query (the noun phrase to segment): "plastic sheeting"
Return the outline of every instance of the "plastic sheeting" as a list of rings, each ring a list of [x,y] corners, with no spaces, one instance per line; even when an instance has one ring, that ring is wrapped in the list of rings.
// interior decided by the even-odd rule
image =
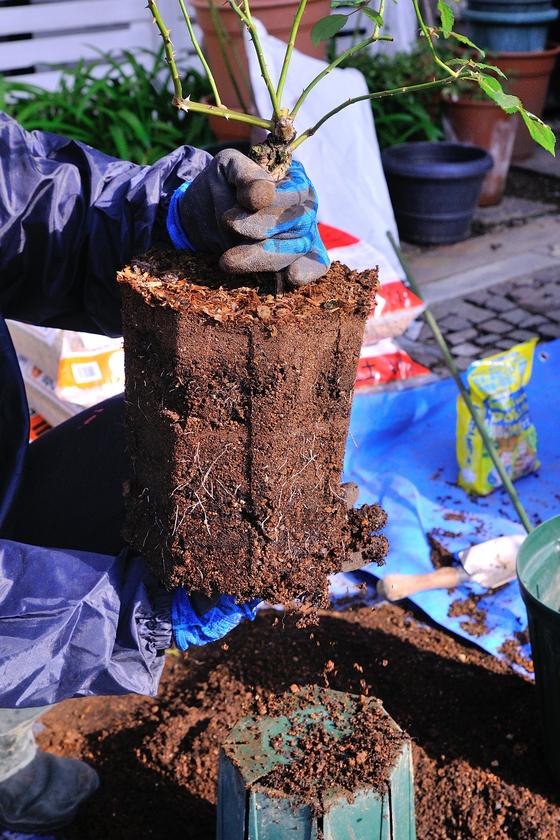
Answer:
[[[456,484],[458,471],[455,453],[456,406],[457,388],[451,379],[416,388],[355,395],[345,459],[344,480],[357,482],[361,490],[358,504],[379,502],[389,515],[385,532],[391,545],[386,565],[380,568],[372,564],[365,568],[366,578],[391,573],[419,573],[432,571],[427,534],[431,532],[450,550],[455,552],[494,537],[523,532],[507,494],[501,488],[486,498],[471,498]],[[538,433],[538,451],[542,466],[539,472],[516,482],[517,491],[534,524],[560,513],[560,444],[558,436],[558,419],[560,415],[560,390],[558,386],[560,340],[537,346],[532,379],[528,386],[529,408]],[[436,622],[493,654],[499,655],[499,647],[516,632],[526,628],[527,620],[517,580],[492,594],[475,584],[462,586],[450,594],[445,590],[420,593],[410,599]],[[447,611],[454,600],[466,598],[472,593],[484,595],[478,605],[487,611],[488,633],[475,638],[461,626],[464,617],[450,618]],[[332,593],[339,601],[355,592],[357,578],[338,574],[332,580]],[[525,646],[522,653],[530,655],[529,647]]]

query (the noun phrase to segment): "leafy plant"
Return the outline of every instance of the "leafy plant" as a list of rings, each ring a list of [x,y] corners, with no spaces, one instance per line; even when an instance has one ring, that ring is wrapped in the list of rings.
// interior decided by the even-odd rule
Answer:
[[[436,141],[444,137],[440,118],[439,95],[430,91],[416,93],[404,92],[398,97],[389,97],[385,99],[371,99],[371,105],[378,138],[381,148],[409,141]],[[433,62],[425,41],[420,43],[409,53],[398,53],[389,57],[380,53],[374,54],[362,53],[345,60],[341,66],[356,68],[363,74],[370,92],[412,86],[417,79],[428,79],[434,75]],[[466,87],[473,89],[472,82],[464,82]]]
[[[0,108],[10,114],[28,130],[45,130],[62,134],[89,144],[108,154],[141,164],[151,164],[175,148],[186,143],[200,147],[212,142],[213,136],[203,115],[198,114],[186,119],[184,114],[172,106],[169,95],[167,67],[162,49],[156,52],[147,50],[125,51],[121,54],[100,53],[99,59],[88,63],[82,60],[75,67],[63,69],[57,89],[50,91],[35,85],[0,78]],[[200,100],[211,92],[206,77],[191,69],[185,75],[182,82]]]
[[[391,36],[382,34],[385,0],[379,0],[378,10],[369,8],[369,0],[346,0],[344,5],[352,8],[344,14],[337,12],[317,22],[311,33],[315,43],[332,38],[345,24],[349,16],[362,12],[371,26],[370,34],[335,58],[306,86],[291,110],[282,106],[283,91],[298,31],[308,0],[301,0],[295,13],[278,83],[273,84],[251,11],[250,0],[225,0],[248,32],[256,53],[262,77],[270,98],[271,116],[266,118],[234,110],[223,105],[213,76],[198,42],[184,0],[178,0],[193,46],[205,68],[216,105],[210,105],[193,98],[193,91],[184,97],[169,30],[162,18],[156,0],[148,0],[148,7],[161,34],[175,90],[174,104],[181,111],[220,116],[226,119],[243,122],[269,130],[268,140],[251,150],[252,158],[279,178],[285,173],[294,150],[313,135],[332,116],[356,102],[367,100],[374,101],[396,96],[437,89],[459,80],[472,82],[508,113],[518,112],[526,124],[533,139],[554,155],[555,138],[551,129],[537,117],[527,112],[518,98],[505,93],[494,73],[499,73],[498,69],[481,62],[485,54],[465,36],[454,31],[454,11],[446,0],[438,0],[440,26],[428,26],[424,20],[418,0],[411,0],[421,35],[429,51],[433,71],[429,80],[408,84],[372,91],[366,95],[350,98],[341,103],[296,137],[294,120],[307,97],[333,69],[378,41],[392,40]],[[454,41],[475,51],[481,57],[477,61],[468,55],[446,61],[438,49],[438,40],[443,37]],[[334,6],[338,8],[343,2],[335,0]]]

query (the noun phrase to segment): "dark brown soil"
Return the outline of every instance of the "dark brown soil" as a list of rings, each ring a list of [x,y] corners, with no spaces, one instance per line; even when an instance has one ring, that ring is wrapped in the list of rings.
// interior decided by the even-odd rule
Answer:
[[[529,673],[534,673],[534,666],[531,658],[527,657],[522,650],[522,645],[528,644],[528,630],[514,633],[514,639],[508,639],[502,644],[499,650],[508,660],[510,663],[515,664],[523,668]]]
[[[269,701],[266,718],[284,716],[288,719],[287,732],[290,741],[280,736],[275,737],[270,746],[278,755],[282,755],[290,763],[277,764],[275,768],[257,781],[258,789],[264,788],[274,795],[284,795],[309,806],[315,814],[323,814],[327,806],[324,799],[326,793],[331,800],[333,791],[340,791],[349,801],[359,789],[380,791],[386,788],[390,775],[403,746],[404,736],[377,701],[364,695],[352,695],[340,692],[324,691],[309,687],[301,689],[294,685],[291,690],[276,701]],[[233,739],[225,746],[225,752],[235,764],[237,747]],[[312,713],[313,720],[302,719],[301,709],[321,709]],[[253,727],[259,735],[258,717]]]
[[[258,278],[240,289],[238,279],[222,274],[211,261],[174,251],[147,254],[121,273],[126,364],[126,424],[133,473],[127,496],[127,540],[145,555],[154,572],[169,586],[181,585],[210,594],[216,591],[247,599],[255,597],[288,604],[297,598],[308,609],[327,604],[327,574],[339,570],[353,550],[347,511],[340,482],[351,400],[364,325],[377,284],[377,270],[357,273],[336,262],[319,282],[276,298],[268,294]]]
[[[479,637],[489,633],[489,628],[487,624],[487,610],[478,606],[480,596],[472,595],[464,599],[458,599],[452,602],[447,613],[449,617],[455,617],[466,616],[466,620],[460,622],[461,628],[470,635],[474,637]]]
[[[169,657],[159,698],[97,698],[63,703],[45,717],[41,744],[60,754],[85,757],[101,772],[102,786],[67,833],[67,840],[136,840],[140,837],[156,840],[211,840],[214,836],[216,772],[220,745],[240,717],[266,711],[269,695],[290,690],[290,686],[326,686],[359,694],[371,689],[395,721],[413,739],[418,840],[545,840],[560,837],[560,801],[557,790],[541,760],[535,685],[512,672],[506,664],[436,629],[419,624],[410,614],[394,604],[374,609],[322,614],[319,626],[312,631],[296,629],[293,619],[260,615],[255,623],[242,625],[223,644],[197,650],[183,658]]]
[[[454,564],[454,556],[432,533],[428,533],[427,537],[430,548],[430,558],[434,568],[448,567]]]

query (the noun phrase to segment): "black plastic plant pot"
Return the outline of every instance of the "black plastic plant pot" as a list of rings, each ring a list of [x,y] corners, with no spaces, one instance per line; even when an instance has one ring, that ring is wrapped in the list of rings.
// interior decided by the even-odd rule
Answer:
[[[560,783],[560,516],[556,516],[537,527],[527,538],[520,549],[517,562],[517,574],[528,617],[528,625],[534,665],[536,686],[541,716],[542,740],[545,757],[558,783]]]
[[[451,142],[418,142],[401,144],[387,148],[383,153],[383,165],[400,235],[405,241],[421,244],[441,244],[457,242],[469,236],[470,225],[478,200],[484,177],[493,165],[492,157],[483,148]]]

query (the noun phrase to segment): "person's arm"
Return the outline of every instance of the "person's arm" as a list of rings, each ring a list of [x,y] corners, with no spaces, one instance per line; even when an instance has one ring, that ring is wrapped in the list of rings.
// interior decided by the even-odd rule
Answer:
[[[174,151],[149,168],[112,158],[85,144],[46,132],[27,132],[7,115],[0,113],[0,312],[2,316],[43,325],[120,335],[120,297],[114,274],[135,255],[139,255],[160,240],[172,246],[166,232],[165,217],[171,195],[185,181],[193,180],[206,166],[211,157],[206,152],[185,146]]]

